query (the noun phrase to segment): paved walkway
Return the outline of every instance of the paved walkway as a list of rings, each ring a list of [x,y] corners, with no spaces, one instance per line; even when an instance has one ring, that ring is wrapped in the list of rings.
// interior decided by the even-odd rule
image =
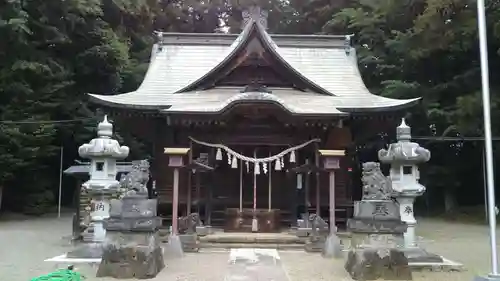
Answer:
[[[344,261],[323,259],[319,254],[309,254],[301,251],[251,250],[216,251],[208,249],[200,253],[186,254],[185,258],[174,260],[166,260],[166,268],[153,280],[168,281],[228,281],[245,280],[286,281],[347,281],[351,280],[343,268]],[[0,281],[28,281],[32,278],[56,270],[58,265],[42,261],[66,252],[72,248],[68,241],[71,225],[71,217],[65,217],[61,219],[47,218],[0,222]],[[464,264],[468,270],[464,272],[441,273],[437,272],[414,272],[414,281],[471,281],[475,273],[487,273],[489,268],[489,256],[488,233],[486,226],[449,223],[433,220],[420,220],[418,233],[426,238],[422,242],[429,250]],[[107,278],[95,279],[96,268],[76,265],[86,276],[88,281],[110,281],[115,279]]]

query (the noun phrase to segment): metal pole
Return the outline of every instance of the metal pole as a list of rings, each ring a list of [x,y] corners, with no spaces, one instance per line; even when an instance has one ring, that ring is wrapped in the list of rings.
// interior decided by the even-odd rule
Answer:
[[[61,216],[61,212],[62,196],[62,184],[63,166],[63,146],[61,146],[60,149],[60,166],[59,179],[58,198],[58,218],[62,217]]]
[[[488,193],[487,185],[486,166],[485,150],[483,146],[482,153],[482,161],[483,179],[484,196],[485,208],[485,217],[487,221],[488,219],[488,196],[487,191]]]
[[[493,155],[491,125],[490,102],[489,79],[487,40],[487,32],[485,10],[485,0],[477,0],[477,9],[479,36],[480,54],[481,70],[482,92],[483,105],[485,142],[486,164],[487,177],[488,199],[489,227],[491,254],[491,276],[498,276],[498,261],[496,244],[496,224],[494,178]]]

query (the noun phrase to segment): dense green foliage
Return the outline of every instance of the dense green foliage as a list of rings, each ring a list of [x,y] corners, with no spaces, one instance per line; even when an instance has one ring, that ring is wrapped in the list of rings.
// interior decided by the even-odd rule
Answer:
[[[147,67],[155,30],[186,32],[211,32],[223,26],[230,26],[230,32],[239,32],[241,19],[240,9],[255,0],[51,0],[3,0],[0,5],[0,120],[31,121],[22,123],[3,122],[0,127],[0,188],[4,189],[3,208],[34,213],[44,211],[53,204],[58,184],[59,151],[62,145],[65,149],[65,166],[73,163],[78,145],[92,138],[96,112],[86,104],[85,93],[116,93],[132,90],[140,83]],[[397,98],[423,97],[422,106],[414,110],[409,116],[416,135],[453,136],[482,136],[482,118],[480,76],[475,1],[465,0],[355,0],[351,1],[307,0],[268,0],[258,3],[270,11],[270,32],[308,34],[352,34],[364,80],[374,93]],[[466,194],[473,190],[477,196],[464,203],[476,203],[482,200],[481,142],[435,142],[421,142],[433,151],[433,159],[422,174],[434,204],[442,204],[441,194],[455,195]],[[494,136],[500,134],[496,120],[500,117],[498,87],[500,82],[494,74],[500,65],[500,4],[496,1],[488,1],[487,9]],[[38,123],[43,120],[63,120],[80,118],[82,122],[60,123]],[[452,210],[455,196],[447,196],[447,207]],[[129,140],[125,132],[120,132],[120,136]]]

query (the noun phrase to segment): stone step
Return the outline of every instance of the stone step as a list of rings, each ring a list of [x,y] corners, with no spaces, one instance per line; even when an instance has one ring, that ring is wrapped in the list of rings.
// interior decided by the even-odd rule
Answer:
[[[284,244],[262,243],[209,243],[203,242],[205,243],[200,243],[200,249],[222,249],[245,248],[254,248],[267,249],[290,250],[304,250],[304,244]]]

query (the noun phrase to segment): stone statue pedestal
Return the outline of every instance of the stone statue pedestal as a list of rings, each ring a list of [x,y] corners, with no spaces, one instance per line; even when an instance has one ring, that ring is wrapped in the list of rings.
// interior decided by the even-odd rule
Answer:
[[[143,233],[112,233],[107,237],[113,242],[105,243],[101,264],[99,266],[96,277],[113,277],[119,279],[128,279],[132,278],[137,279],[153,278],[165,267],[163,254],[158,233],[145,232]]]
[[[120,279],[138,278],[137,279],[153,278],[165,267],[164,262],[163,251],[161,247],[158,230],[161,225],[161,221],[156,212],[156,207],[157,203],[155,199],[147,199],[144,194],[127,195],[121,200],[111,200],[110,218],[105,221],[106,231],[107,229],[106,241],[103,248],[103,254],[101,263],[97,272],[97,277],[112,277]]]
[[[406,224],[400,220],[398,204],[390,200],[364,200],[355,202],[354,211],[354,218],[348,220],[348,228],[353,234],[351,242],[351,250],[349,251],[347,260],[345,264],[345,268],[354,280],[376,280],[380,279],[389,280],[412,280],[412,276],[410,268],[408,264],[408,260],[401,248],[403,244],[403,234],[406,230]]]
[[[197,234],[179,234],[179,238],[181,242],[183,251],[186,252],[199,252],[200,247]]]

